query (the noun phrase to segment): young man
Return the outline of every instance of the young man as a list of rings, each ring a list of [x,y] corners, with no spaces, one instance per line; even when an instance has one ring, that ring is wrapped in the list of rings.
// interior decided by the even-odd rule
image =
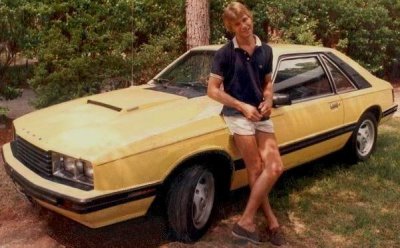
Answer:
[[[270,190],[283,171],[283,167],[274,133],[273,124],[269,118],[272,106],[272,84],[271,80],[272,64],[272,49],[266,44],[261,42],[259,38],[253,34],[253,21],[251,12],[242,4],[237,2],[232,2],[224,9],[223,18],[224,24],[228,31],[233,32],[235,36],[232,41],[221,48],[215,55],[208,86],[208,96],[224,105],[222,112],[224,118],[230,130],[234,137],[234,141],[245,163],[248,175],[248,179],[251,190],[250,196],[243,214],[232,230],[232,234],[238,238],[245,239],[257,244],[261,243],[260,237],[254,222],[254,218],[258,208],[262,207],[268,226],[267,230],[270,242],[276,245],[280,245],[284,242],[278,221],[271,208],[268,197]]]

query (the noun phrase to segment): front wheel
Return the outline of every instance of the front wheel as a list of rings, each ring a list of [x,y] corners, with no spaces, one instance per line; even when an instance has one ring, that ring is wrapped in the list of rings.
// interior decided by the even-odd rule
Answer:
[[[377,121],[375,117],[372,113],[366,112],[360,119],[356,127],[356,128],[351,137],[348,144],[348,150],[350,153],[350,158],[352,162],[360,161],[364,161],[369,158],[369,157],[374,150],[376,145],[377,135]]]
[[[215,179],[213,174],[207,167],[200,165],[195,165],[182,172],[172,183],[168,193],[167,204],[167,212],[169,224],[175,237],[179,240],[189,242],[194,241],[201,237],[207,229],[210,223],[211,215],[214,206],[215,186]]]

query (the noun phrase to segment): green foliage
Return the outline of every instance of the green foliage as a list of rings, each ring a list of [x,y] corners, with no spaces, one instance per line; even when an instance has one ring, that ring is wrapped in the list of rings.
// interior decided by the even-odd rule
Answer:
[[[132,17],[129,2],[116,0],[102,2],[72,0],[68,1],[45,1],[38,3],[34,0],[28,5],[37,18],[30,33],[32,42],[31,54],[36,57],[39,61],[30,84],[38,94],[36,105],[41,107],[78,97],[99,92],[105,79],[111,78],[123,75],[129,75],[130,67],[125,54],[132,52],[132,36],[130,30]]]
[[[184,18],[176,18],[184,15],[185,5],[183,0],[176,1],[144,0],[138,0],[134,2],[133,21],[135,41],[132,57],[132,69],[133,73],[132,77],[134,84],[141,84],[146,82],[164,67],[185,50],[185,22]]]
[[[20,77],[12,74],[1,73],[11,62],[5,54],[6,49],[1,49],[7,45],[7,54],[12,58],[19,52],[28,57],[37,59],[30,84],[38,94],[36,105],[40,107],[105,90],[110,82],[123,82],[122,86],[127,86],[132,79],[134,85],[146,82],[161,69],[185,50],[185,0],[170,1],[166,0],[106,0],[102,1],[80,0],[55,1],[17,0],[0,0],[0,72],[0,88],[4,92],[5,82],[12,88],[16,88],[30,76],[29,72]],[[337,48],[357,60],[371,71],[380,76],[389,75],[391,70],[400,64],[400,0],[318,0],[242,0],[253,12],[256,33],[265,41],[327,46]],[[226,0],[212,0],[210,5],[211,43],[225,43],[230,36],[223,26],[221,16],[223,9],[230,1]]]
[[[387,75],[390,67],[400,59],[400,14],[400,1],[396,0],[358,0],[354,1],[340,0],[323,0],[319,1],[309,0],[272,0],[265,3],[261,3],[257,4],[256,8],[261,9],[268,18],[268,29],[271,31],[277,31],[270,34],[273,41],[301,44],[318,45],[337,48],[356,60],[368,69],[374,73],[381,76]]]
[[[9,112],[9,109],[6,107],[4,107],[0,106],[0,128],[4,128],[5,126],[6,121],[8,112]]]
[[[165,49],[170,45],[178,45],[179,43],[171,37],[165,36],[160,36],[156,38],[151,38],[148,44],[142,44],[136,52],[134,56],[133,65],[132,64],[133,71],[140,72],[132,74],[134,84],[141,84],[145,83],[150,79],[155,76],[157,72],[158,72],[179,55],[179,48],[169,49]]]
[[[9,110],[7,107],[4,107],[0,106],[0,119],[5,117],[7,114]]]
[[[0,101],[3,97],[6,100],[11,100],[21,96],[22,94],[22,90],[18,88],[11,86],[7,85],[6,84],[0,92]]]
[[[267,1],[257,0],[251,1],[242,1],[253,11],[255,26],[255,31],[262,39],[274,42],[313,45],[320,45],[337,48],[355,59],[372,72],[380,76],[388,75],[393,65],[400,63],[400,16],[400,0],[357,0],[353,1],[341,0],[323,0],[319,1],[309,0],[273,0]],[[222,25],[221,16],[224,6],[230,1],[222,0],[216,0],[211,3],[212,42],[217,43],[224,42],[223,36],[227,35]]]
[[[11,100],[20,96],[21,96],[22,92],[21,88],[25,87],[27,83],[27,79],[32,75],[33,70],[33,66],[21,65],[12,65],[5,70],[1,80],[3,84],[0,88],[0,99]]]
[[[40,3],[33,1],[26,5],[38,17],[30,32],[31,44],[30,54],[40,60],[29,83],[34,88],[38,95],[36,106],[41,107],[78,97],[93,94],[105,89],[114,87],[106,84],[116,81],[121,81],[123,86],[127,86],[127,82],[133,79],[135,84],[143,83],[149,80],[157,71],[168,63],[181,52],[184,45],[184,20],[177,18],[184,10],[184,2],[155,1],[125,0],[93,1],[86,0],[52,1],[48,0]]]
[[[1,0],[0,3],[0,76],[0,98],[2,95],[7,99],[11,97],[10,90],[20,85],[19,77],[15,74],[14,65],[13,65],[17,57],[17,53],[24,49],[29,42],[26,33],[30,17],[28,13],[21,7],[25,2],[22,0]]]

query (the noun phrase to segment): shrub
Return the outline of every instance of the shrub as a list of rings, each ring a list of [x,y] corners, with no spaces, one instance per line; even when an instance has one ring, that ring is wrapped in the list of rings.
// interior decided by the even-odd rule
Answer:
[[[6,118],[7,114],[9,111],[10,110],[6,107],[0,106],[0,122]]]
[[[77,97],[96,93],[106,88],[124,87],[129,84],[140,84],[146,82],[174,58],[185,50],[185,1],[149,0],[116,0],[100,1],[72,0],[64,1],[5,0],[0,2],[0,12],[4,17],[0,19],[1,32],[0,43],[7,41],[15,45],[16,51],[22,50],[25,56],[38,59],[30,84],[38,94],[37,107],[42,107]],[[400,2],[396,0],[323,0],[319,1],[307,0],[269,0],[242,0],[254,11],[255,31],[263,40],[278,42],[328,46],[338,48],[379,76],[396,74],[390,72],[397,68],[400,60]],[[228,0],[216,0],[210,2],[211,43],[224,43],[230,36],[224,28],[221,19],[221,13]],[[11,88],[17,88],[17,82],[21,79],[11,75]]]

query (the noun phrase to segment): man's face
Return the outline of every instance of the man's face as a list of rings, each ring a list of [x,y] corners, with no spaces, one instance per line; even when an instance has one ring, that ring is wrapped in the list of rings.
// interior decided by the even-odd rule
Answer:
[[[248,38],[248,37],[253,35],[253,22],[251,18],[247,15],[243,15],[232,23],[231,26],[235,35],[240,37],[241,38]]]

